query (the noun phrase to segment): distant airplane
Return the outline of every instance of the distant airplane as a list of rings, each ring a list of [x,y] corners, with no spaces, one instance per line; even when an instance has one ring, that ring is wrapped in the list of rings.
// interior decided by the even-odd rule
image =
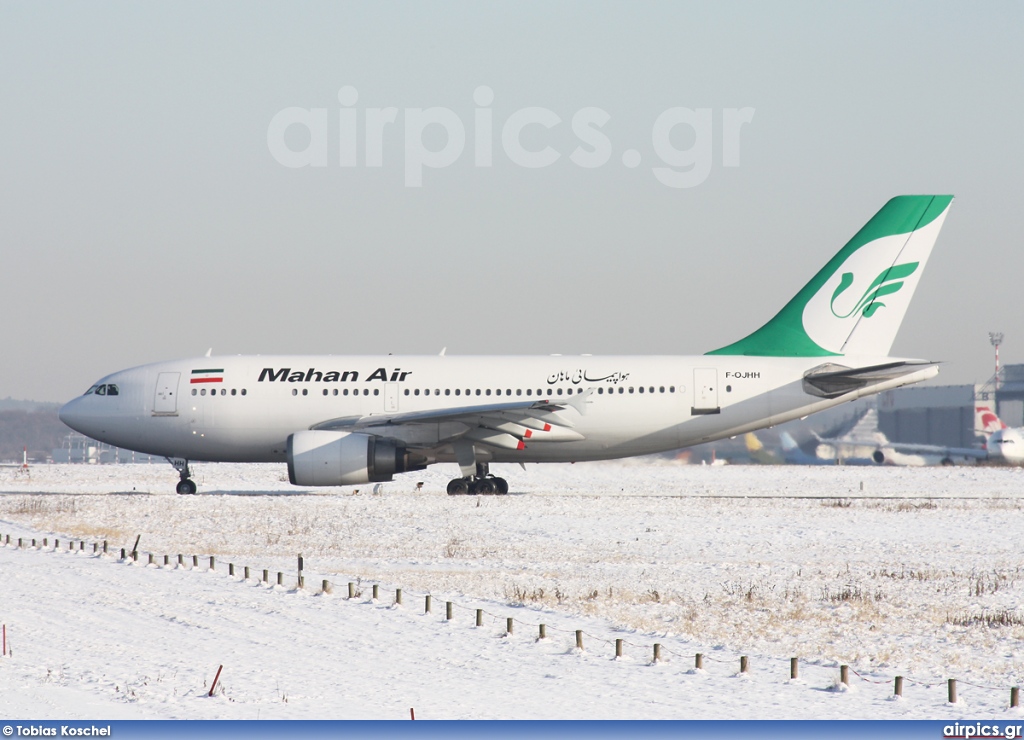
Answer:
[[[986,444],[989,460],[996,463],[1018,466],[1024,465],[1024,428],[1011,428],[1001,421],[991,409],[986,409],[985,419],[987,428],[992,428]]]
[[[887,356],[953,199],[951,195],[894,197],[768,322],[744,339],[701,356],[559,357],[246,356],[190,359],[142,366],[106,376],[60,410],[60,419],[80,433],[118,447],[166,457],[179,472],[178,493],[195,493],[189,461],[286,462],[291,483],[301,486],[357,485],[391,480],[394,474],[423,469],[433,463],[457,463],[462,474],[448,483],[448,494],[508,492],[508,482],[490,474],[489,463],[559,462],[610,459],[656,453],[729,437],[788,421],[862,397],[934,377],[939,371],[933,362]],[[713,306],[702,306],[702,314],[714,315]],[[431,319],[457,322],[457,315]],[[329,323],[333,317],[305,318]]]
[[[999,427],[1005,427],[988,406],[975,406],[975,433],[987,441],[987,447],[959,447],[914,443],[892,442],[877,427],[878,422],[877,413],[874,409],[867,410],[848,433],[836,438],[819,438],[818,454],[822,457],[848,456],[854,458],[868,458],[878,464],[905,466],[949,465],[966,461],[979,462],[993,459],[991,452],[991,441]],[[1024,448],[1019,455],[1024,463]]]

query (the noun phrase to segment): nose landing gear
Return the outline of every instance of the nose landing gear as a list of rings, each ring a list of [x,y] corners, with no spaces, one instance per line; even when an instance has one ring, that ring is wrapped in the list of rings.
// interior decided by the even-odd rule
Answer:
[[[197,486],[191,478],[191,474],[187,460],[180,458],[166,458],[171,465],[179,472],[180,480],[176,487],[176,493],[183,495],[194,495],[197,491]]]

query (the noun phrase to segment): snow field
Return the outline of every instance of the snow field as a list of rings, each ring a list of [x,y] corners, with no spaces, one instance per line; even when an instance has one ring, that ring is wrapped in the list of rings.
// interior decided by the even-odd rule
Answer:
[[[1022,585],[1016,545],[1021,533],[1020,472],[997,469],[886,469],[716,468],[612,463],[502,470],[520,495],[481,498],[445,496],[446,474],[425,471],[384,486],[379,494],[342,489],[287,495],[235,495],[223,492],[288,490],[280,466],[202,466],[201,496],[175,497],[173,471],[152,466],[51,466],[32,470],[32,488],[64,493],[0,495],[0,532],[107,540],[128,549],[140,533],[140,564],[112,567],[110,558],[1,549],[3,572],[19,573],[27,556],[77,565],[55,588],[85,587],[89,595],[124,588],[128,573],[143,592],[106,615],[114,624],[157,609],[153,635],[171,630],[183,656],[134,641],[146,670],[124,667],[125,681],[95,681],[102,656],[87,670],[55,659],[48,674],[26,675],[26,689],[54,684],[97,700],[146,709],[142,716],[252,717],[233,705],[255,706],[262,716],[333,717],[408,716],[403,692],[423,699],[416,716],[461,717],[931,717],[1005,713],[1010,686],[1019,684],[1021,626],[1016,618]],[[353,628],[344,650],[357,650],[353,704],[315,707],[335,690],[330,677],[339,655],[315,635],[342,631]],[[298,639],[274,652],[280,690],[275,696],[248,645],[254,629],[266,646],[265,623],[295,623]],[[306,560],[305,591],[240,583],[241,566],[284,572],[290,587],[300,551]],[[144,567],[147,553],[192,555],[217,556],[215,573]],[[225,694],[202,704],[197,695],[216,669],[210,658],[226,646],[241,657],[242,675],[225,658]],[[834,691],[840,662],[877,684],[854,678],[849,691]],[[440,646],[438,634],[483,641],[460,659],[454,641]],[[402,666],[426,684],[376,665],[403,651]],[[960,679],[960,704],[945,704],[946,677]],[[906,676],[905,699],[891,702],[893,675]],[[800,656],[800,679],[789,682],[789,656]],[[351,602],[344,598],[349,580],[358,582],[363,596]],[[314,595],[323,577],[337,584],[333,595]],[[381,602],[366,604],[372,582],[381,584]],[[738,675],[739,655],[750,655],[751,674]],[[445,600],[459,604],[453,622],[444,621]],[[87,495],[133,488],[159,494]],[[306,666],[315,673],[303,691],[295,687]],[[663,663],[650,665],[655,642],[662,644]],[[425,593],[433,593],[433,614],[422,615]],[[705,653],[704,672],[692,670],[696,652]],[[574,649],[576,629],[584,629],[584,652]],[[487,614],[483,628],[472,626],[477,607]],[[548,640],[536,642],[537,624],[547,624]],[[403,607],[392,607],[395,587],[403,589]],[[624,640],[624,658],[614,659],[616,638]],[[516,621],[512,637],[503,637],[508,616]],[[28,584],[23,599],[42,608]],[[227,562],[236,563],[235,586],[227,576]],[[25,487],[11,478],[0,489]],[[31,610],[20,619],[37,626]]]

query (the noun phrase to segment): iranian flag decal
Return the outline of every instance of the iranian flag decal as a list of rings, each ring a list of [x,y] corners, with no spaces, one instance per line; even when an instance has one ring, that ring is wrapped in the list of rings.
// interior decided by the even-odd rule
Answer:
[[[190,384],[208,383],[219,383],[223,382],[223,369],[195,369],[191,371]]]

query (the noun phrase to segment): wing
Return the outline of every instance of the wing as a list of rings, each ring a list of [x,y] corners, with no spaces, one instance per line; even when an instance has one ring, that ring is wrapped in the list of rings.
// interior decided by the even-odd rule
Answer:
[[[430,427],[439,430],[437,436],[427,435],[424,447],[441,444],[463,437],[489,446],[510,449],[523,449],[525,442],[561,442],[583,440],[584,436],[573,429],[574,424],[569,414],[561,413],[572,409],[584,416],[592,391],[588,390],[570,398],[554,400],[550,399],[440,408],[409,412],[377,413],[361,416],[341,417],[324,421],[311,426],[311,430],[345,431],[360,432],[382,436],[417,437],[415,433],[408,435],[402,432],[411,427]]]

